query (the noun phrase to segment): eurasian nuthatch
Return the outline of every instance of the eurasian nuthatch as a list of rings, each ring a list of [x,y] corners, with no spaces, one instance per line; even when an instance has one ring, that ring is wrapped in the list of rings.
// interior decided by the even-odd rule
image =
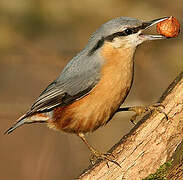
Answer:
[[[105,155],[101,154],[91,146],[88,143],[85,138],[84,133],[91,132],[104,125],[112,118],[126,98],[131,88],[134,74],[134,63],[133,58],[136,47],[143,42],[148,40],[165,39],[166,37],[159,35],[148,35],[142,34],[143,30],[168,18],[166,17],[146,22],[144,22],[138,19],[126,17],[120,17],[111,20],[103,25],[94,33],[92,35],[85,48],[74,57],[66,66],[56,80],[51,83],[42,93],[27,113],[20,117],[16,123],[9,129],[5,133],[9,134],[18,127],[25,124],[44,122],[51,128],[61,130],[65,132],[77,134],[85,143],[91,151],[95,157],[115,162]]]

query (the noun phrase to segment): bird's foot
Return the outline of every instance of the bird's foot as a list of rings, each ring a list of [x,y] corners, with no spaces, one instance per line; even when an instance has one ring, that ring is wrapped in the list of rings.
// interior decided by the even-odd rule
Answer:
[[[115,164],[120,167],[121,167],[119,163],[112,159],[111,156],[114,158],[114,155],[112,153],[108,153],[104,154],[99,152],[99,151],[93,149],[92,152],[91,159],[90,160],[91,164],[95,164],[97,160],[107,160],[106,165],[107,163],[108,169],[109,167],[108,161],[109,161]]]
[[[164,110],[163,109],[166,107],[160,103],[158,103],[148,106],[138,106],[130,107],[129,109],[130,111],[134,111],[135,113],[136,114],[132,116],[130,120],[134,125],[136,125],[136,121],[135,123],[137,117],[142,115],[147,112],[148,112],[152,113],[153,111],[159,113],[163,113],[166,119],[168,120],[168,117],[166,113],[162,111]]]
[[[95,164],[97,160],[107,160],[107,165],[109,168],[108,161],[109,161],[115,164],[120,167],[121,167],[120,164],[115,161],[111,158],[111,155],[114,159],[114,155],[111,153],[103,154],[98,151],[89,144],[86,139],[84,134],[82,133],[78,133],[78,135],[82,140],[88,147],[90,150],[92,154],[92,156],[90,160],[91,164]]]

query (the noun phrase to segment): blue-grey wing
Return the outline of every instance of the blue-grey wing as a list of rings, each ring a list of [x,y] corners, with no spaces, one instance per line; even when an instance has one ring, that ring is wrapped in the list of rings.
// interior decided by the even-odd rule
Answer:
[[[87,60],[82,60],[82,55],[79,56],[81,57],[77,57],[77,58],[72,60],[64,69],[58,78],[53,82],[42,92],[40,96],[33,105],[28,114],[31,114],[37,112],[44,112],[49,111],[56,107],[70,104],[75,101],[88,94],[95,86],[98,82],[100,78],[100,73],[101,63],[98,63],[97,61],[90,58],[86,61]]]
[[[77,87],[76,85],[77,81],[75,81],[73,85],[73,83],[66,82],[68,83],[61,83],[61,84],[56,81],[50,84],[43,93],[42,92],[40,96],[37,100],[33,105],[31,109],[32,112],[39,112],[48,111],[58,106],[62,106],[70,104],[74,101],[88,94],[93,88],[96,85],[97,81],[94,81],[86,84],[86,82],[81,82],[79,79]],[[72,93],[72,90],[73,88],[75,93]]]

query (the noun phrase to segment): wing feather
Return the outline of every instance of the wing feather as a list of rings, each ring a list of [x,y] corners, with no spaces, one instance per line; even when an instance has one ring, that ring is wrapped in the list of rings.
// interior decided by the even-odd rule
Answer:
[[[88,57],[87,62],[86,59],[86,54],[88,54],[89,53],[84,51],[86,50],[82,51],[74,58],[69,62],[61,73],[59,77],[53,82],[41,93],[39,97],[32,106],[30,110],[26,113],[29,115],[38,112],[46,112],[50,111],[54,108],[60,106],[64,106],[70,104],[75,101],[88,94],[95,86],[98,82],[100,78],[101,62],[96,58],[92,59],[94,58],[92,56]]]

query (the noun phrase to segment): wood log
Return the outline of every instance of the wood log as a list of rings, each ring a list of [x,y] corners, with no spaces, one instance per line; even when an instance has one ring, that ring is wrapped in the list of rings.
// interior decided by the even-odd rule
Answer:
[[[168,171],[166,176],[167,180],[182,180],[183,178],[183,140],[180,145],[179,143],[179,145],[176,150],[172,157],[172,161],[173,161],[172,165],[170,167],[169,169],[168,167]]]
[[[109,162],[109,169],[105,160],[99,162],[85,170],[78,178],[80,180],[104,180],[108,179],[113,180],[120,180],[124,179],[128,180],[139,180],[147,177],[150,173],[155,173],[157,169],[171,158],[177,147],[183,139],[183,71],[170,85],[164,93],[158,102],[162,103],[166,107],[162,110],[164,111],[168,117],[168,121],[164,114],[156,111],[154,111],[142,118],[132,130],[126,135],[109,151],[115,156],[114,160],[118,162],[121,166],[121,168],[116,165],[116,164]]]

